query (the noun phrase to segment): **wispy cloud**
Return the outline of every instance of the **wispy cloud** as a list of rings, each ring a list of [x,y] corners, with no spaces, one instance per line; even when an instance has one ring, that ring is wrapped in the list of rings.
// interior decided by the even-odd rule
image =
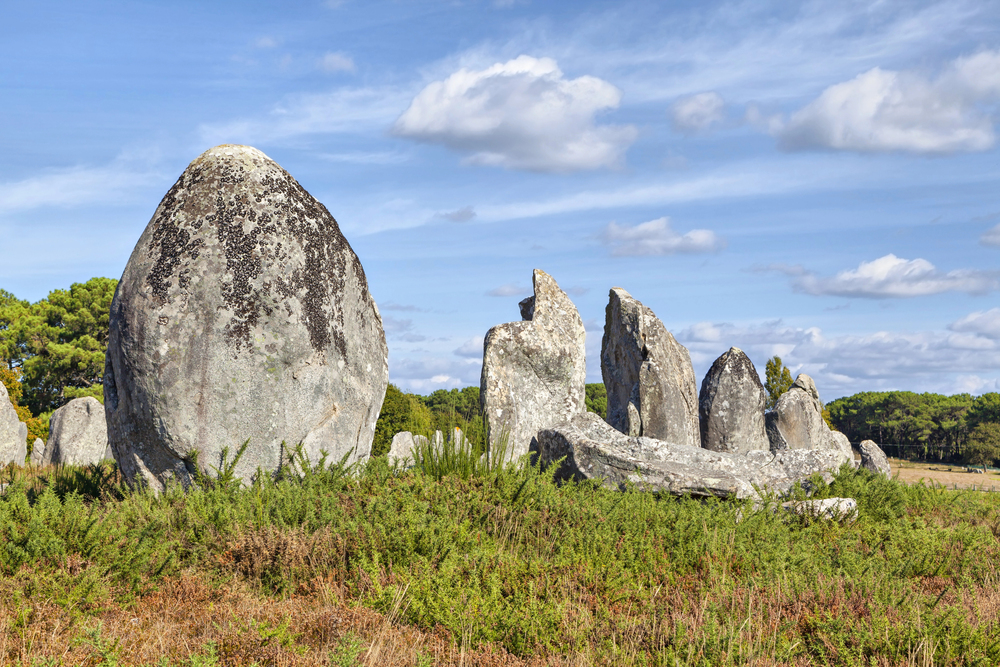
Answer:
[[[513,283],[509,283],[485,292],[486,296],[497,297],[509,297],[514,296],[529,295],[532,291],[530,287],[528,287]]]
[[[1000,340],[1000,308],[994,308],[984,311],[976,311],[960,319],[949,325],[949,329],[958,332],[980,335],[993,340]]]
[[[439,213],[438,217],[454,222],[467,222],[476,218],[476,213],[473,207],[471,205],[449,212]]]
[[[619,225],[613,221],[602,231],[601,240],[611,251],[614,256],[664,255],[715,252],[725,247],[725,241],[711,230],[697,229],[681,234],[672,229],[669,218],[663,217],[630,227]]]
[[[349,56],[341,52],[327,52],[318,61],[319,68],[325,72],[331,73],[340,72],[354,72],[356,68],[353,59]]]
[[[1000,247],[1000,224],[988,230],[981,235],[979,240],[980,244],[995,247]]]
[[[670,114],[674,129],[687,134],[702,132],[723,121],[725,104],[722,96],[715,92],[704,92],[678,99],[671,107]]]
[[[546,172],[567,172],[621,166],[625,150],[636,138],[637,130],[631,126],[597,125],[594,114],[618,107],[622,92],[606,81],[590,76],[567,80],[553,59],[523,56],[480,70],[461,69],[442,81],[432,82],[421,91],[392,127],[393,134],[423,142],[439,144],[467,155],[465,163]]]

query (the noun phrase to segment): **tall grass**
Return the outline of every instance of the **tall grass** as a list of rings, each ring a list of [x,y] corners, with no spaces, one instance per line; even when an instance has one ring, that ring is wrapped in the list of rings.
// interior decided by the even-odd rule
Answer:
[[[430,636],[442,633],[463,650],[591,664],[737,665],[755,664],[820,665],[1000,664],[1000,500],[996,495],[903,484],[845,467],[829,485],[819,484],[815,497],[850,496],[858,499],[859,515],[851,522],[820,521],[755,508],[746,503],[669,497],[638,491],[612,492],[591,483],[555,484],[548,473],[532,466],[487,465],[476,451],[424,452],[415,468],[403,472],[379,457],[351,470],[340,463],[298,461],[275,478],[263,475],[249,485],[202,484],[187,491],[174,487],[159,495],[120,487],[112,467],[6,470],[8,485],[0,500],[0,645],[14,646],[45,614],[79,624],[79,638],[89,618],[104,618],[107,609],[144,603],[188,576],[200,577],[211,590],[247,585],[261,608],[305,598],[320,604],[357,604]],[[272,650],[308,657],[347,636],[319,632],[315,615],[304,614],[285,629],[291,640]],[[393,649],[381,621],[371,625],[365,651],[388,661]]]

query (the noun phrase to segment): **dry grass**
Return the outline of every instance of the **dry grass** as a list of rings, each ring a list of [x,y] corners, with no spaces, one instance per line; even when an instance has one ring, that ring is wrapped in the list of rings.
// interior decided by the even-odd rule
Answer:
[[[942,484],[951,489],[972,489],[986,491],[1000,491],[1000,474],[994,473],[982,474],[967,472],[965,466],[955,465],[911,462],[894,459],[890,459],[890,465],[894,475],[898,475],[899,480],[908,484],[924,483]]]

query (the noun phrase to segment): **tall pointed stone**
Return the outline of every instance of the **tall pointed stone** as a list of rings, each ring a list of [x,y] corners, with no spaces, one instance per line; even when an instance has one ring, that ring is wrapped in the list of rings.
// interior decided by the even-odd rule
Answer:
[[[27,454],[26,425],[19,421],[17,413],[9,397],[6,387],[0,382],[0,466],[13,462],[19,465],[24,465]]]
[[[610,292],[601,355],[602,374],[607,393],[607,422],[626,435],[637,436],[641,435],[683,445],[700,446],[700,429],[698,413],[698,397],[694,373],[688,350],[678,343],[653,312],[621,288],[612,288]]]
[[[765,424],[771,451],[787,449],[804,449],[837,451],[843,453],[849,460],[853,459],[852,448],[846,436],[829,428],[822,416],[823,406],[813,379],[809,375],[799,374],[791,388],[780,396],[773,410],[767,414]]]
[[[765,407],[767,395],[752,362],[741,349],[733,347],[715,361],[703,381],[699,397],[699,411],[702,447],[713,451],[739,453],[757,450],[768,451],[769,442],[765,429]]]
[[[490,329],[485,338],[480,394],[488,429],[490,446],[495,449],[503,437],[507,438],[507,458],[515,459],[531,450],[538,432],[585,410],[585,329],[575,306],[552,277],[536,268],[533,273],[534,295],[519,304],[524,321],[501,324]]]
[[[246,146],[223,145],[209,150],[192,162],[164,197],[130,257],[112,303],[104,389],[109,441],[125,477],[162,489],[171,478],[189,484],[195,467],[219,466],[223,448],[228,448],[230,461],[243,442],[249,443],[233,473],[247,480],[260,468],[265,474],[275,471],[290,448],[300,443],[314,463],[326,451],[330,460],[362,460],[368,457],[388,378],[387,348],[379,312],[369,292],[364,270],[331,214],[292,177],[260,151]]]

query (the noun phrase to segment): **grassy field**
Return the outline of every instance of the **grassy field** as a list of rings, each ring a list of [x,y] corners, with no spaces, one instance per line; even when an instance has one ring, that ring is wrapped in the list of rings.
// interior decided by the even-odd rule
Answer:
[[[939,484],[949,488],[966,489],[973,489],[983,491],[1000,491],[1000,474],[991,471],[984,474],[970,473],[964,465],[952,464],[914,462],[891,459],[890,463],[893,473],[900,481],[910,484],[916,483]]]
[[[9,484],[0,499],[0,663],[23,665],[1000,665],[1000,495],[905,484],[846,469],[815,495],[856,497],[860,513],[853,522],[815,521],[741,503],[670,498],[637,491],[611,492],[586,484],[556,485],[540,470],[471,470],[463,476],[392,470],[379,458],[360,470],[321,465],[285,471],[279,478],[244,487],[224,478],[154,496],[125,490],[112,467],[5,470],[0,481]]]

